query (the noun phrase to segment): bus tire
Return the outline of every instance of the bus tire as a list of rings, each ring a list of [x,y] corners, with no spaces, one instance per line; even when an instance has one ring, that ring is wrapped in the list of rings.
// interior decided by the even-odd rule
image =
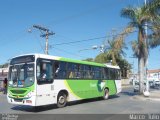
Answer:
[[[103,99],[106,100],[109,98],[109,91],[106,87],[104,90],[104,92]]]
[[[64,92],[60,92],[58,95],[57,100],[57,107],[60,108],[65,107],[67,102],[67,96]]]

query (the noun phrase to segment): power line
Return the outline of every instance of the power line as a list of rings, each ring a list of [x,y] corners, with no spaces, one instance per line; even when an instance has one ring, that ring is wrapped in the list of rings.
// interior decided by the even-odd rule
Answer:
[[[39,45],[40,45],[41,49],[43,52],[44,54],[45,52],[45,50],[43,46],[42,45],[41,41],[38,40],[38,37],[34,34],[33,34],[35,38],[39,41]]]
[[[45,54],[48,54],[48,39],[50,35],[54,35],[56,33],[50,32],[49,33],[49,29],[41,26],[39,25],[33,25],[33,27],[40,30],[41,32],[41,30],[45,32],[44,34],[40,35],[40,37],[45,37],[46,38],[45,49]]]
[[[55,44],[53,45],[56,46],[60,45],[71,44],[78,43],[88,41],[100,39],[105,38],[107,37],[105,36],[101,37],[93,38],[83,40],[73,41],[61,43]]]
[[[66,53],[73,56],[77,56],[83,58],[86,56],[81,56],[81,55],[70,52],[69,52],[65,50],[64,50],[54,47],[55,49],[64,53]]]
[[[102,39],[109,37],[117,37],[119,35],[124,35],[124,32],[123,34],[121,33],[122,34],[110,35],[99,37],[92,38],[83,40],[73,41],[60,43],[51,45],[51,47],[56,46],[63,45],[67,45],[65,44],[69,45],[67,44],[72,44],[84,42],[95,40]],[[129,32],[129,33],[133,33],[138,31],[131,31],[133,32]]]

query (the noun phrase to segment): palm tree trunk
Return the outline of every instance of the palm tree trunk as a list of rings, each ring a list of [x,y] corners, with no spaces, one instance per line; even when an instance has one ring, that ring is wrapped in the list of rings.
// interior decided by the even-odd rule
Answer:
[[[139,94],[143,94],[144,84],[143,86],[144,74],[144,57],[140,56],[138,59],[138,63],[139,75]]]
[[[117,64],[116,61],[114,54],[112,52],[112,65],[116,65]]]
[[[144,67],[145,63],[144,65],[145,61],[144,48],[143,44],[144,45],[143,28],[142,30],[141,26],[139,29],[138,38],[139,49],[138,62],[139,77],[139,94],[143,94],[144,84],[143,85],[144,77]]]

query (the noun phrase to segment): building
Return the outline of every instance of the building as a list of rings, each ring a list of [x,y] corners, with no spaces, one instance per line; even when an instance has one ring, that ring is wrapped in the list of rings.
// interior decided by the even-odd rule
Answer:
[[[7,79],[8,72],[8,68],[0,68],[0,87],[1,89],[3,85],[3,81],[6,77]]]
[[[148,70],[147,73],[147,77],[150,78],[159,79],[160,81],[160,69],[157,69],[153,70]]]
[[[7,77],[8,72],[8,68],[0,68],[0,81],[1,79],[2,78]]]

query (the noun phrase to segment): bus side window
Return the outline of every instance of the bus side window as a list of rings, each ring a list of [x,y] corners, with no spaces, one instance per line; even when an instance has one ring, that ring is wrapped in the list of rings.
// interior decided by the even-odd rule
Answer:
[[[117,75],[116,79],[119,80],[121,79],[120,72],[120,70],[116,70],[116,77]]]
[[[52,65],[51,61],[43,62],[41,59],[39,62],[38,60],[37,69],[37,78],[38,84],[42,84],[51,83],[53,82],[53,72]]]
[[[67,68],[67,78],[73,78],[74,76],[74,64],[72,63],[68,63]]]
[[[91,68],[91,66],[87,65],[86,65],[84,69],[84,79],[92,79],[93,78],[93,74]]]
[[[54,64],[54,72],[55,76],[53,76],[57,79],[65,79],[66,77],[66,72],[67,74],[66,69],[66,67],[67,63],[65,62],[60,61],[56,61]]]
[[[110,78],[111,80],[115,80],[116,78],[115,73],[115,69],[111,68],[109,69],[110,71]]]
[[[55,74],[55,78],[59,77],[58,76],[58,73],[60,69],[59,62],[55,62],[54,66]]]
[[[40,74],[41,76],[40,71],[40,64],[37,64],[37,72],[36,70],[37,76],[38,81],[40,78]]]
[[[74,78],[80,79],[81,77],[82,79],[81,74],[81,70],[80,72],[81,66],[80,64],[75,64],[74,69]]]
[[[105,79],[110,79],[109,68],[104,68]]]
[[[70,71],[69,76],[69,78],[73,78],[73,76],[74,76],[72,71]]]

